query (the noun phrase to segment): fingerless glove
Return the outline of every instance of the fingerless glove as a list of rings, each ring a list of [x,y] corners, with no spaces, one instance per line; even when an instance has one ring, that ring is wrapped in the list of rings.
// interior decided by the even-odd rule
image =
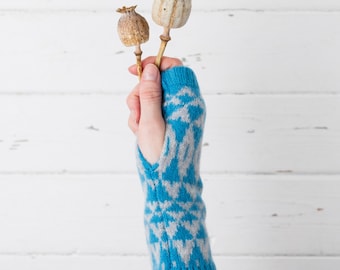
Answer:
[[[205,104],[200,92],[196,77],[192,70],[186,67],[180,66],[162,72],[162,87],[164,95],[163,114],[166,124],[165,140],[162,153],[157,163],[151,164],[146,160],[137,146],[137,166],[145,197],[145,205],[144,220],[147,242],[152,261],[153,270],[168,270],[172,269],[185,270],[211,270],[216,269],[212,257],[207,231],[205,224],[206,208],[201,196],[202,192],[202,183],[199,169],[202,141],[205,119]]]

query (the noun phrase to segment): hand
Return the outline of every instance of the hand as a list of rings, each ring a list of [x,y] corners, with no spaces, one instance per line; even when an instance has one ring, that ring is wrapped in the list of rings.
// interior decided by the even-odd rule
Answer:
[[[148,162],[152,164],[158,161],[161,154],[164,142],[165,130],[165,123],[162,114],[162,97],[161,78],[159,70],[153,63],[155,62],[155,57],[147,57],[142,63],[143,67],[143,71],[141,79],[139,83],[131,92],[127,98],[127,104],[130,110],[130,114],[128,122],[130,128],[137,137],[137,142],[141,151]],[[160,70],[164,71],[175,66],[179,66],[183,64],[179,59],[166,57],[163,57],[161,63]],[[132,74],[137,75],[137,68],[135,64],[128,69]]]

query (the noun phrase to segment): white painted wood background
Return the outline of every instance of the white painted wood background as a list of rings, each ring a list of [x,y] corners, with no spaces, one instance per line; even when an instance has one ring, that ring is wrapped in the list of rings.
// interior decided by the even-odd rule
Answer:
[[[216,0],[212,1],[194,0],[192,14],[186,26],[173,32],[166,54],[180,58],[197,73],[208,108],[208,113],[202,160],[202,173],[212,247],[218,269],[251,270],[302,270],[340,269],[340,36],[340,2],[336,0],[260,0]],[[151,21],[150,12],[152,1],[64,0],[1,0],[0,6],[0,270],[64,270],[149,269],[142,219],[143,199],[134,163],[134,139],[127,127],[128,111],[125,104],[125,97],[137,81],[126,70],[134,60],[133,49],[122,47],[115,30],[119,15],[114,10],[122,5],[138,4],[138,9],[149,21],[151,28],[151,40],[143,46],[144,56],[156,54],[161,29]]]

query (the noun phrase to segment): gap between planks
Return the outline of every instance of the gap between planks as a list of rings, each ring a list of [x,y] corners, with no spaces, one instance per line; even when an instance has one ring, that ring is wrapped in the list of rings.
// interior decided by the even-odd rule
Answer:
[[[94,91],[80,91],[76,92],[72,91],[59,91],[61,92],[56,91],[46,92],[39,91],[17,92],[12,92],[0,91],[0,96],[39,96],[43,97],[56,96],[127,96],[129,93],[124,90],[112,92],[108,91],[92,90]],[[216,90],[215,92],[203,93],[203,96],[260,96],[258,97],[267,96],[275,96],[273,97],[282,96],[307,96],[311,97],[315,96],[318,97],[322,96],[326,97],[333,96],[340,96],[340,92],[333,91],[325,92],[307,92],[303,91],[299,92],[295,91],[289,92],[282,92],[273,90],[269,92],[265,91],[259,92],[225,92]]]
[[[83,252],[74,251],[70,252],[0,252],[0,258],[3,257],[107,257],[116,258],[121,257],[142,258],[149,258],[149,255],[146,253],[119,253],[97,252]],[[288,259],[286,258],[295,259],[327,259],[329,258],[340,259],[340,255],[336,254],[325,254],[321,255],[309,254],[305,254],[301,255],[297,254],[283,254],[281,253],[277,255],[273,254],[263,254],[259,255],[253,254],[239,254],[218,253],[214,253],[213,256],[215,258],[243,259]]]
[[[281,171],[272,171],[274,172],[266,171],[261,172],[257,171],[228,171],[208,172],[202,171],[201,174],[203,176],[223,176],[221,175],[230,176],[293,176],[340,176],[340,172],[327,172],[329,171],[321,172],[310,172],[294,171],[285,170]],[[25,176],[49,176],[47,175],[56,176],[61,175],[65,176],[69,175],[70,176],[101,175],[112,175],[133,176],[137,175],[137,171],[135,172],[125,171],[127,172],[121,171],[73,171],[69,170],[43,171],[10,171],[2,170],[0,172],[0,176],[12,175]]]
[[[249,8],[217,8],[207,9],[199,8],[195,8],[191,11],[196,12],[210,12],[212,13],[217,12],[240,13],[340,13],[340,9],[337,8],[333,9],[326,8],[314,9],[303,9],[281,8],[276,9],[270,8],[253,9]],[[110,8],[21,8],[8,8],[0,9],[0,13],[110,13],[114,12],[116,7]],[[151,9],[139,8],[140,13],[146,13],[151,12]]]

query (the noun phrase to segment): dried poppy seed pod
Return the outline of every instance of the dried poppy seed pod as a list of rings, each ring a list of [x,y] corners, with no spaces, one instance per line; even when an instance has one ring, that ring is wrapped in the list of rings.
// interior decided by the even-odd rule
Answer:
[[[161,45],[158,54],[156,58],[156,64],[159,68],[161,60],[163,55],[168,41],[171,40],[170,35],[170,28],[179,28],[186,24],[191,12],[191,0],[154,0],[152,10],[152,18],[155,23],[161,26],[163,26],[164,30],[163,34],[160,37],[161,41]]]
[[[135,10],[137,6],[126,7],[124,6],[116,11],[122,14],[118,22],[118,32],[120,39],[124,45],[128,47],[135,46],[135,52],[134,52],[136,56],[138,77],[140,78],[142,73],[141,54],[142,56],[141,44],[147,42],[149,39],[149,26],[145,18],[136,12]]]
[[[154,0],[153,4],[152,13],[152,17],[155,23],[166,28],[179,28],[185,25],[190,15],[191,11],[191,0],[174,0],[170,1],[158,0]]]

